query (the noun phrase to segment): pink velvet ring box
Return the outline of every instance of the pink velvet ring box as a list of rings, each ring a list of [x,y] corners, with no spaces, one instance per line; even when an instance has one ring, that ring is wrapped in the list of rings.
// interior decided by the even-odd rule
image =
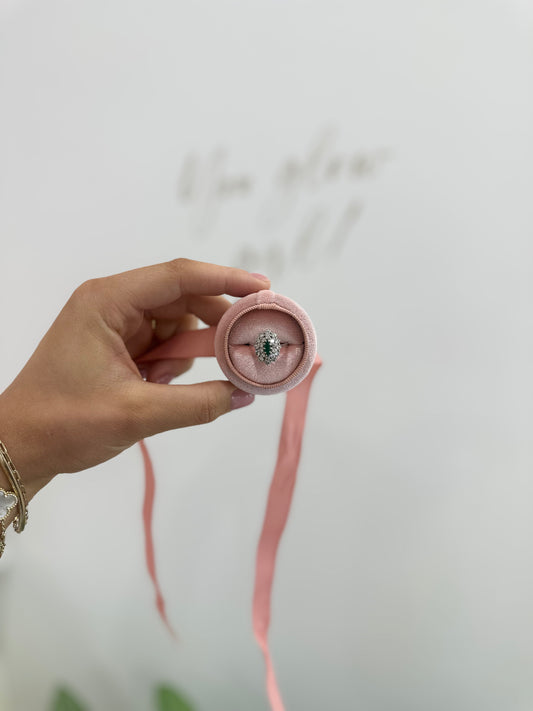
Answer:
[[[317,340],[315,330],[307,313],[293,300],[269,290],[263,290],[242,298],[226,311],[218,325],[215,336],[215,355],[224,374],[234,385],[247,392],[255,394],[274,394],[289,390],[297,385],[309,374],[317,353]]]

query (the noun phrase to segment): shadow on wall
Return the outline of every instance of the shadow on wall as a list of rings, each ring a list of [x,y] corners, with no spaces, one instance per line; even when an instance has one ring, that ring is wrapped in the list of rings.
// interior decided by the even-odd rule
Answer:
[[[195,711],[195,707],[180,693],[168,686],[162,685],[155,688],[154,711]],[[55,693],[50,709],[50,711],[90,711],[90,707],[84,704],[67,688],[61,687]]]

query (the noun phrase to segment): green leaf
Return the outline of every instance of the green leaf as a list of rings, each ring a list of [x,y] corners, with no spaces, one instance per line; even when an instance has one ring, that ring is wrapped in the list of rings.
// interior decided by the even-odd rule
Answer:
[[[194,709],[190,702],[187,700],[180,694],[169,686],[161,685],[156,689],[157,707],[157,711],[194,711]]]
[[[86,707],[79,702],[72,694],[70,691],[64,688],[59,688],[56,692],[51,707],[51,711],[86,711]]]

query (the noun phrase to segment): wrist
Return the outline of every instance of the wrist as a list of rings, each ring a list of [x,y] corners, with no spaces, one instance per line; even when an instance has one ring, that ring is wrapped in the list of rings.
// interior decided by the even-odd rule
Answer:
[[[0,441],[4,444],[10,458],[20,477],[26,493],[26,502],[30,501],[40,489],[44,487],[54,476],[47,474],[43,465],[47,461],[43,446],[38,442],[38,434],[29,421],[25,421],[24,408],[15,406],[9,392],[6,391],[0,395]],[[7,492],[13,491],[13,487],[8,477],[0,465],[0,488]],[[17,507],[9,512],[4,522],[7,527],[17,515]]]

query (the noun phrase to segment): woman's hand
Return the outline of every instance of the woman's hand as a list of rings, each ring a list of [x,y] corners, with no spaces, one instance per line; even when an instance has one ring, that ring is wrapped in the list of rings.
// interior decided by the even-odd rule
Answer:
[[[269,287],[269,280],[252,275],[243,270],[183,259],[87,281],[76,289],[19,375],[0,397],[0,438],[5,444],[24,482],[29,499],[58,473],[83,470],[109,459],[143,438],[165,430],[210,422],[230,410],[250,403],[254,399],[226,381],[205,382],[192,385],[163,385],[192,366],[190,360],[158,361],[147,366],[146,383],[133,360],[180,330],[196,329],[198,319],[209,325],[216,325],[230,304],[221,294],[240,297]]]

